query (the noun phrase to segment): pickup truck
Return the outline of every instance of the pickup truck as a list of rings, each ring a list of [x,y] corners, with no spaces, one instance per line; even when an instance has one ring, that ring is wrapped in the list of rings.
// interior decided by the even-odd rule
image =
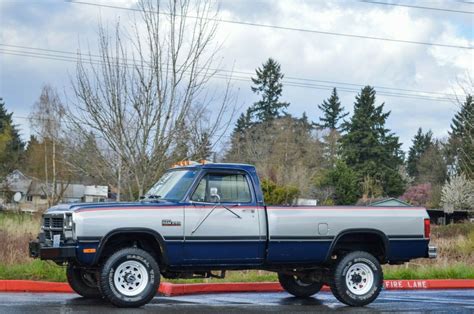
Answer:
[[[104,298],[117,307],[138,307],[147,303],[155,296],[161,278],[197,278],[224,277],[225,271],[256,269],[276,272],[282,287],[296,297],[310,297],[318,292],[323,285],[328,285],[337,299],[350,306],[363,306],[375,300],[383,287],[383,272],[380,264],[400,264],[416,258],[436,258],[436,248],[430,245],[430,221],[425,209],[417,207],[305,206],[266,206],[255,166],[240,164],[214,163],[183,163],[166,172],[141,200],[137,202],[62,204],[50,208],[44,213],[39,237],[29,244],[30,256],[53,261],[61,265],[67,265],[66,272],[69,284],[81,296],[91,298]]]

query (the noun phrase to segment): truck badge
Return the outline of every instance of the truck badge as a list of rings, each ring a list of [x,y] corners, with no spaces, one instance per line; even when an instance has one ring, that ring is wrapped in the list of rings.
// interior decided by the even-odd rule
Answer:
[[[162,226],[181,226],[181,222],[179,221],[173,221],[169,219],[163,219],[162,222]]]

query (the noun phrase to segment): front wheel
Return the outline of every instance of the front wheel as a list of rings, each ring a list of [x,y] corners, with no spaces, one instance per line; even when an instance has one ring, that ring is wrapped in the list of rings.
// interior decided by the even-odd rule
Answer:
[[[321,290],[323,284],[319,282],[307,282],[301,279],[296,276],[280,273],[279,272],[278,278],[281,285],[287,292],[295,296],[304,298],[309,297],[315,294]]]
[[[156,295],[160,280],[160,274],[158,264],[150,254],[143,250],[136,248],[125,248],[115,253],[108,258],[101,270],[100,285],[102,293],[112,304],[118,307],[139,307],[149,302]]]
[[[88,271],[84,269],[77,267],[72,264],[68,264],[66,271],[66,275],[68,282],[71,287],[75,292],[83,297],[88,298],[102,298],[98,285],[96,275],[93,271]]]
[[[372,255],[366,252],[360,251],[355,251],[346,255],[339,261],[335,265],[333,269],[332,279],[330,283],[331,290],[336,298],[343,303],[352,306],[364,306],[374,301],[381,291],[383,284],[383,273],[379,261]]]

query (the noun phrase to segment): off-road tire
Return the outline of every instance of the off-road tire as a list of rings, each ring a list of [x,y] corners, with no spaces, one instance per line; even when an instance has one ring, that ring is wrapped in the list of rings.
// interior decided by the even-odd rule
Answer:
[[[78,294],[85,298],[102,298],[102,294],[100,292],[96,278],[91,278],[90,276],[95,276],[95,275],[88,273],[83,269],[77,267],[73,264],[68,264],[66,271],[66,276],[69,284],[74,291]],[[84,277],[89,276],[89,278]]]
[[[118,307],[139,307],[146,304],[153,299],[157,292],[160,281],[160,274],[159,267],[156,261],[150,254],[143,250],[138,248],[125,248],[108,257],[102,267],[100,273],[100,289],[104,297],[114,305]],[[128,284],[125,279],[128,269],[124,268],[126,264],[131,265],[129,269],[134,277],[142,279],[142,283],[138,287],[139,293],[135,295],[127,295],[122,292],[129,288],[136,289],[130,286],[135,284],[135,282]],[[114,275],[118,272],[117,276]]]
[[[374,256],[369,253],[361,251],[354,251],[344,256],[338,261],[336,263],[332,269],[331,279],[329,283],[332,292],[336,299],[347,305],[356,307],[368,305],[377,298],[383,287],[383,272],[379,262]],[[350,287],[348,286],[346,274],[352,270],[354,272],[354,276],[360,276],[359,273],[365,275],[367,270],[368,270],[373,279],[365,281],[371,283],[366,285],[365,287],[363,281],[359,284],[364,288],[359,288],[359,285],[355,284]],[[358,293],[354,293],[357,289],[361,289]],[[357,267],[361,264],[361,268]]]
[[[317,293],[322,289],[323,283],[318,282],[306,283],[300,281],[295,276],[281,273],[279,272],[278,277],[280,284],[284,289],[284,290],[293,295],[297,297],[303,298],[307,298]]]

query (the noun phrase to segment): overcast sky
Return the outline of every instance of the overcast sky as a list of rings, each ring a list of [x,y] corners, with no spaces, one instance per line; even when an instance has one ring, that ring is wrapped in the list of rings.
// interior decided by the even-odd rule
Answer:
[[[365,39],[226,23],[220,22],[216,41],[223,46],[219,53],[220,67],[251,73],[269,57],[276,58],[288,80],[283,90],[283,100],[291,103],[288,111],[299,117],[304,111],[315,122],[320,114],[316,106],[331,94],[328,88],[336,84],[320,82],[325,81],[355,84],[351,85],[338,85],[343,105],[351,112],[356,92],[341,89],[360,89],[359,85],[368,84],[392,89],[377,88],[378,91],[400,96],[377,95],[378,104],[384,102],[386,110],[392,110],[387,126],[398,134],[406,151],[418,127],[432,130],[437,138],[446,136],[450,121],[457,108],[453,101],[405,98],[410,95],[445,99],[461,92],[457,82],[465,82],[467,76],[474,77],[474,55],[472,49],[455,48]],[[130,11],[57,1],[45,1],[1,0],[0,5],[0,96],[4,98],[8,110],[14,111],[14,118],[26,140],[30,133],[26,118],[39,95],[43,84],[49,83],[66,95],[71,95],[70,78],[75,68],[75,63],[24,56],[25,48],[6,46],[11,45],[75,52],[79,46],[95,48],[97,41],[97,27],[99,18],[106,24],[113,24],[118,18],[123,26],[128,24],[135,14]],[[372,4],[356,1],[222,0],[218,2],[222,19],[320,31],[469,47],[474,46],[474,14]],[[460,1],[400,1],[391,2],[474,12],[474,5]],[[250,81],[237,81],[232,84],[239,108],[242,112],[258,98],[250,91]],[[133,8],[136,1],[107,1],[87,0],[91,2]],[[223,88],[224,81],[216,79],[212,87]],[[316,81],[295,81],[295,77]],[[292,86],[295,82],[312,87]],[[431,93],[418,93],[405,90],[426,91]]]

